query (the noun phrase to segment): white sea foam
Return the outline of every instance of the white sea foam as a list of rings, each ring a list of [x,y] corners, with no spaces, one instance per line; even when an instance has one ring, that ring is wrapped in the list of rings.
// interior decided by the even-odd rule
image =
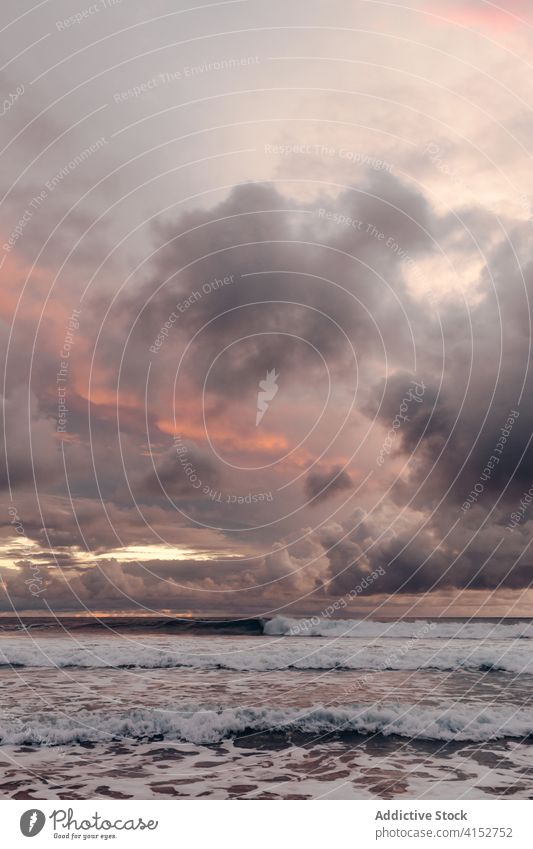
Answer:
[[[187,706],[179,710],[136,709],[120,714],[80,711],[74,716],[63,717],[53,714],[44,714],[19,723],[0,722],[0,737],[2,745],[64,745],[90,741],[97,742],[125,739],[137,740],[156,737],[207,744],[253,732],[296,731],[312,735],[353,732],[363,734],[398,735],[405,738],[449,741],[485,741],[506,738],[525,738],[533,734],[533,715],[531,710],[494,706],[486,707],[458,705],[446,710],[400,704],[373,706],[353,705],[341,708],[317,706],[306,710],[295,708],[224,708],[213,706]]]
[[[79,667],[84,668],[161,668],[224,669],[236,671],[267,672],[277,670],[413,670],[432,669],[444,671],[463,670],[488,672],[499,671],[517,674],[533,674],[533,652],[528,641],[482,643],[475,640],[458,640],[447,642],[440,640],[371,641],[362,639],[349,641],[294,640],[255,638],[226,643],[223,639],[190,638],[186,640],[149,641],[145,644],[117,638],[79,641],[60,639],[32,641],[18,636],[0,639],[0,665],[43,668]]]
[[[425,635],[435,639],[446,639],[512,640],[528,638],[533,640],[533,623],[526,621],[513,622],[508,624],[491,622],[432,621],[428,620],[379,622],[366,620],[321,619],[314,617],[301,619],[277,616],[265,623],[264,630],[265,635],[280,636],[356,637],[379,638],[418,638]]]

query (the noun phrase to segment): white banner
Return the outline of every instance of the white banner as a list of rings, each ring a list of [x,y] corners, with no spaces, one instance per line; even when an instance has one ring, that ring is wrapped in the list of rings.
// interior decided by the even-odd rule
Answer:
[[[2,845],[9,849],[13,847],[55,847],[67,844],[126,847],[157,847],[163,849],[185,845],[209,849],[212,845],[220,849],[286,849],[294,845],[315,849],[338,845],[350,847],[408,847],[414,849],[429,847],[486,846],[531,849],[531,820],[533,801],[459,801],[427,802],[365,801],[317,801],[304,804],[298,801],[271,801],[267,806],[261,801],[100,801],[36,801],[34,807],[31,801],[2,801]]]

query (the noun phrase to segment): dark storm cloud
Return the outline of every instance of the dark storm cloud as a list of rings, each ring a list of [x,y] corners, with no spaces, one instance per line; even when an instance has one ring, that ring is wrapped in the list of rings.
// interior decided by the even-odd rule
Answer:
[[[340,525],[327,526],[320,533],[320,540],[329,562],[328,594],[341,595],[349,592],[371,573],[378,571],[380,578],[370,582],[366,590],[367,595],[426,593],[447,588],[458,590],[486,590],[500,588],[523,590],[529,587],[533,579],[533,559],[526,549],[531,527],[524,526],[519,533],[502,538],[501,528],[489,525],[479,534],[474,524],[461,523],[449,538],[436,545],[436,532],[449,529],[449,516],[439,518],[435,525],[423,527],[420,520],[398,532],[393,532],[381,521],[366,517],[360,510],[349,520]]]
[[[334,372],[351,364],[351,353],[344,332],[357,347],[359,357],[381,354],[380,331],[387,339],[387,345],[397,356],[410,358],[410,334],[406,314],[416,318],[417,304],[409,297],[404,283],[402,259],[394,249],[384,247],[377,234],[384,233],[414,257],[432,251],[431,237],[425,233],[439,224],[423,197],[390,176],[376,175],[363,190],[345,191],[338,199],[305,204],[287,200],[271,186],[251,184],[235,188],[224,202],[209,210],[186,213],[173,223],[158,225],[155,238],[161,245],[150,270],[146,270],[147,282],[133,298],[127,294],[117,303],[115,320],[124,327],[122,340],[137,320],[125,357],[123,377],[126,387],[137,386],[139,368],[145,371],[150,347],[172,314],[174,321],[158,351],[154,380],[157,384],[166,370],[161,366],[171,358],[173,363],[195,332],[206,325],[183,364],[189,382],[200,388],[215,356],[229,344],[228,354],[212,368],[208,389],[221,402],[255,383],[266,362],[275,359],[286,373],[301,366],[310,372],[319,365],[310,345],[297,345],[288,334],[294,332],[318,349]],[[107,359],[116,340],[106,336],[100,356]],[[254,336],[245,346],[232,345],[240,336]],[[361,222],[361,229],[345,224],[344,220]],[[388,332],[394,324],[394,337]]]
[[[163,246],[138,277],[146,281],[121,294],[101,330],[94,372],[108,388],[108,402],[100,403],[96,392],[91,399],[92,457],[102,495],[127,505],[129,495],[117,460],[122,455],[135,498],[143,503],[161,491],[149,459],[138,447],[148,421],[150,441],[158,443],[162,476],[176,497],[191,498],[195,495],[172,463],[171,434],[160,432],[158,421],[177,419],[173,430],[196,423],[199,436],[203,428],[199,417],[202,387],[207,376],[205,402],[209,423],[225,431],[233,427],[237,452],[240,438],[234,421],[228,425],[223,418],[246,393],[254,399],[258,382],[273,362],[282,371],[285,390],[318,380],[323,367],[312,345],[320,352],[337,382],[354,381],[353,344],[357,350],[358,363],[383,356],[381,333],[389,354],[406,366],[412,362],[412,331],[406,318],[421,325],[424,310],[406,291],[403,259],[392,249],[383,247],[375,232],[393,234],[412,256],[431,252],[431,241],[424,231],[443,226],[422,196],[391,177],[376,174],[361,191],[347,191],[336,199],[310,205],[288,200],[271,186],[250,184],[236,188],[213,209],[189,211],[173,222],[160,223],[154,231],[155,243]],[[84,307],[81,334],[92,339],[111,300],[101,294]],[[83,405],[73,396],[71,419],[76,431],[86,437]],[[120,404],[121,393],[138,399],[120,410],[121,447],[118,443],[115,420],[115,396]],[[325,208],[362,223],[360,230],[325,218],[321,211]],[[177,364],[187,342],[202,325],[204,329],[185,357],[173,392]],[[215,486],[217,461],[206,451],[204,477]],[[93,496],[92,473],[76,483],[78,493]],[[385,282],[352,256],[356,256],[383,275]],[[148,361],[152,361],[145,409],[145,393]],[[253,337],[241,345],[230,344],[244,335]],[[162,337],[160,332],[171,315],[175,316]],[[119,355],[122,359],[119,382],[116,367]],[[215,361],[216,356],[228,345],[227,354]],[[287,334],[295,333],[304,340],[303,344]],[[156,355],[149,351],[159,337]]]
[[[45,476],[49,482],[57,478],[60,472],[56,457],[56,444],[54,438],[54,428],[52,422],[41,415],[38,403],[33,395],[28,395],[27,391],[21,386],[3,401],[3,418],[7,450],[0,453],[0,489],[15,488],[33,485],[34,476]]]
[[[339,466],[323,471],[316,470],[309,473],[305,481],[305,491],[308,498],[319,502],[324,501],[336,495],[341,492],[353,488],[353,482],[349,474]]]
[[[411,487],[418,484],[417,504],[427,507],[447,493],[447,498],[462,504],[474,486],[483,484],[483,494],[478,500],[488,510],[501,495],[504,504],[513,500],[524,486],[533,480],[533,455],[531,441],[533,430],[533,408],[530,401],[533,386],[530,362],[530,320],[529,305],[533,296],[533,270],[530,263],[521,271],[508,248],[499,247],[491,258],[490,269],[492,278],[484,296],[470,311],[472,332],[462,336],[457,327],[450,327],[446,356],[441,374],[428,374],[429,389],[418,411],[412,405],[409,410],[410,420],[399,431],[401,448],[408,455],[415,451]],[[405,486],[398,489],[400,501],[406,498]]]
[[[380,537],[384,524],[374,518],[329,523],[317,533],[322,564],[298,584],[287,579],[293,564],[277,548],[246,568],[217,561],[217,566],[178,562],[173,573],[214,589],[250,587],[264,579],[278,584],[273,596],[317,586],[332,594],[346,592],[379,565],[386,571],[367,593],[424,592],[437,588],[525,587],[530,579],[529,561],[519,561],[507,576],[503,549],[479,572],[494,543],[490,534],[475,535],[476,527],[510,483],[491,521],[491,533],[499,533],[522,488],[533,479],[532,453],[524,448],[533,430],[533,411],[530,403],[528,298],[533,295],[531,266],[524,268],[525,286],[510,246],[492,228],[476,296],[466,306],[457,292],[434,302],[415,295],[407,282],[412,261],[423,262],[439,255],[433,236],[455,256],[470,258],[467,238],[454,216],[438,216],[421,194],[390,175],[379,174],[352,191],[311,204],[288,200],[269,185],[242,185],[214,208],[190,211],[158,225],[153,234],[158,251],[101,323],[112,295],[88,296],[79,333],[79,355],[73,354],[69,382],[72,442],[64,450],[79,529],[65,495],[62,461],[54,434],[54,384],[57,326],[40,340],[31,416],[34,453],[32,462],[25,416],[28,396],[11,389],[6,400],[9,468],[20,491],[31,487],[35,468],[41,503],[26,497],[21,507],[27,536],[45,548],[76,546],[103,553],[126,544],[153,545],[155,532],[172,544],[215,545],[205,528],[192,535],[193,519],[178,518],[164,495],[194,504],[194,521],[216,520],[214,503],[197,498],[176,460],[172,442],[174,430],[188,429],[189,458],[200,478],[229,492],[243,492],[232,464],[221,465],[206,443],[203,416],[237,456],[249,449],[252,460],[263,460],[259,448],[248,449],[239,428],[242,398],[251,399],[254,416],[258,381],[270,367],[281,373],[286,400],[304,386],[316,386],[322,367],[313,346],[323,355],[335,385],[346,392],[355,378],[350,343],[356,350],[359,380],[358,413],[374,424],[377,445],[385,439],[399,413],[403,416],[386,459],[365,490],[365,499],[380,498],[390,463],[411,459],[407,472],[395,482],[386,500],[392,510],[417,509],[419,518]],[[320,508],[352,485],[352,475],[336,461],[307,476],[304,489]],[[107,566],[136,597],[156,606],[168,601],[161,577],[138,573],[133,566],[115,563]],[[484,472],[511,411],[519,411],[500,456],[483,483],[483,493],[463,516],[461,506]],[[90,567],[81,575],[71,567],[82,594],[96,605],[105,603],[99,567]],[[257,537],[271,546],[309,520],[300,516]],[[232,527],[254,526],[266,512],[235,507]],[[13,358],[13,376],[21,374],[32,326],[19,326],[21,359]],[[85,353],[101,330],[89,392]],[[177,377],[177,365],[187,343],[201,327]],[[470,209],[470,221],[483,231],[483,216]],[[219,534],[233,551],[240,544],[229,534]],[[519,533],[506,546],[517,559]],[[462,523],[442,542],[458,518]],[[413,396],[414,380],[424,393]],[[57,599],[67,604],[57,582]]]
[[[142,478],[135,490],[136,496],[142,501],[147,494],[162,496],[167,495],[172,498],[181,497],[189,500],[199,497],[193,483],[197,480],[209,482],[212,487],[218,485],[220,478],[220,472],[219,467],[210,456],[200,450],[195,445],[183,443],[185,451],[184,455],[179,455],[174,446],[155,462],[155,467],[146,475]],[[190,482],[192,473],[195,477],[194,482]],[[180,461],[183,456],[183,462]]]

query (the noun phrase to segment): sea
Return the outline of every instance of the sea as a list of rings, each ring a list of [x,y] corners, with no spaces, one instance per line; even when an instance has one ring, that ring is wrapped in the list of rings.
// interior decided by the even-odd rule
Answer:
[[[300,619],[278,616],[268,619],[200,620],[148,617],[0,618],[0,799],[442,799],[533,798],[533,620],[454,619],[375,621]]]

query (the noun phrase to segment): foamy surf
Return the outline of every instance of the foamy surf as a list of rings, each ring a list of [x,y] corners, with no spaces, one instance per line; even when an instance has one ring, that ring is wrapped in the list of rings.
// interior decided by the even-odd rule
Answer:
[[[298,732],[314,736],[349,733],[382,735],[424,740],[477,742],[509,738],[527,738],[533,734],[533,713],[529,710],[498,707],[460,706],[445,710],[400,704],[373,706],[352,705],[341,708],[327,708],[319,705],[309,709],[287,708],[282,709],[245,707],[227,708],[212,706],[186,706],[178,711],[171,709],[135,709],[119,715],[81,711],[74,716],[63,717],[47,714],[24,721],[0,723],[0,744],[49,746],[120,740],[170,739],[201,744],[214,744],[226,738],[261,732]]]
[[[278,616],[264,623],[264,634],[274,636],[347,638],[352,637],[379,639],[389,638],[416,639],[425,636],[435,639],[515,640],[520,639],[533,639],[533,623],[522,621],[509,623],[499,622],[425,621],[427,620],[379,622],[366,620],[340,619],[328,619],[316,617],[302,618],[290,618]]]
[[[395,644],[385,641],[378,644],[362,639],[350,641],[285,640],[275,639],[261,643],[253,638],[224,645],[221,640],[205,642],[203,638],[182,639],[174,649],[174,641],[147,640],[143,645],[140,641],[114,639],[80,640],[55,639],[46,641],[12,638],[0,641],[0,666],[28,668],[83,668],[95,669],[118,668],[157,669],[223,669],[238,672],[267,672],[279,670],[305,670],[326,671],[359,670],[363,671],[416,670],[503,672],[517,674],[533,674],[533,654],[528,641],[489,643],[477,640],[405,640]]]

